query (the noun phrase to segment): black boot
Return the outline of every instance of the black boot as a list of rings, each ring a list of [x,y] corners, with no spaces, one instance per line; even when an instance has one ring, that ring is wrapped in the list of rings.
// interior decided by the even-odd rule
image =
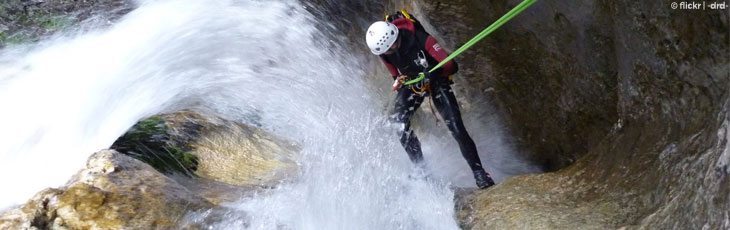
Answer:
[[[477,187],[481,189],[484,189],[494,185],[495,184],[493,180],[488,173],[487,173],[482,169],[478,170],[473,171],[473,172]]]

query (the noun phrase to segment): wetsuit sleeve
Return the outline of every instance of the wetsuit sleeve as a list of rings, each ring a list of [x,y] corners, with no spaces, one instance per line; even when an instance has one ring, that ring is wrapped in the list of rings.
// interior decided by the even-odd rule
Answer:
[[[398,69],[392,64],[385,59],[384,57],[380,56],[381,61],[385,64],[386,68],[388,69],[391,74],[394,80],[399,74]]]
[[[429,35],[426,40],[425,47],[430,56],[434,58],[438,62],[444,61],[449,54],[438,44],[436,39]],[[447,76],[454,74],[458,71],[458,66],[455,61],[451,60],[441,67],[442,70],[436,72],[441,72],[442,76],[446,77]]]

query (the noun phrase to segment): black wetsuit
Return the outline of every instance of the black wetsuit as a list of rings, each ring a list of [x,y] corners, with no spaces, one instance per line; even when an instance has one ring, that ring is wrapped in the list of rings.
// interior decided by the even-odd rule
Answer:
[[[458,103],[452,90],[448,76],[458,71],[458,66],[453,60],[429,76],[430,88],[425,94],[416,93],[410,86],[403,86],[397,90],[394,113],[391,117],[396,123],[402,123],[403,127],[399,130],[401,142],[412,161],[416,163],[422,162],[423,158],[420,142],[410,126],[411,117],[420,106],[426,96],[430,96],[436,108],[444,120],[451,134],[457,141],[463,156],[473,171],[484,171],[474,142],[468,133],[462,121]],[[398,19],[392,22],[399,28],[400,46],[394,54],[379,55],[394,78],[400,75],[408,75],[411,79],[419,73],[437,64],[448,55],[438,44],[434,38],[424,31],[418,30],[406,19]]]

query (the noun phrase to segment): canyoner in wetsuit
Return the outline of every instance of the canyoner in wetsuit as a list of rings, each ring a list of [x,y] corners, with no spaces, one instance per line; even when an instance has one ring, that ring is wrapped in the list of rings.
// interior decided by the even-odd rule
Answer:
[[[428,68],[436,65],[447,57],[448,53],[437,43],[436,39],[426,32],[420,24],[404,10],[395,14],[387,16],[385,21],[379,21],[372,24],[366,33],[366,41],[372,53],[378,55],[389,71],[394,79],[393,90],[398,92],[395,101],[395,111],[391,117],[394,122],[403,124],[399,130],[400,141],[408,154],[411,161],[417,164],[422,164],[423,158],[420,142],[410,126],[410,120],[412,116],[422,103],[426,96],[430,96],[436,108],[441,115],[452,135],[458,143],[462,154],[468,163],[473,173],[478,187],[485,188],[494,185],[493,180],[483,167],[477,152],[476,146],[464,126],[457,101],[450,85],[454,83],[448,78],[459,70],[456,62],[450,61],[441,68],[429,74],[426,80],[412,85],[403,85],[405,81],[416,78],[419,73],[427,72]]]

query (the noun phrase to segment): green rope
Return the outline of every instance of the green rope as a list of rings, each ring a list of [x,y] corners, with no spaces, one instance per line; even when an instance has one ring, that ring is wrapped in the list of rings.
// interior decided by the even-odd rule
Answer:
[[[433,72],[444,65],[463,52],[490,34],[517,15],[537,1],[535,0],[525,0],[518,5],[496,21],[488,27],[482,31],[473,38],[467,42],[430,70],[429,69],[429,73]],[[419,77],[415,79],[408,81],[403,84],[408,85],[417,83],[421,81],[425,78],[425,73],[419,73]]]

